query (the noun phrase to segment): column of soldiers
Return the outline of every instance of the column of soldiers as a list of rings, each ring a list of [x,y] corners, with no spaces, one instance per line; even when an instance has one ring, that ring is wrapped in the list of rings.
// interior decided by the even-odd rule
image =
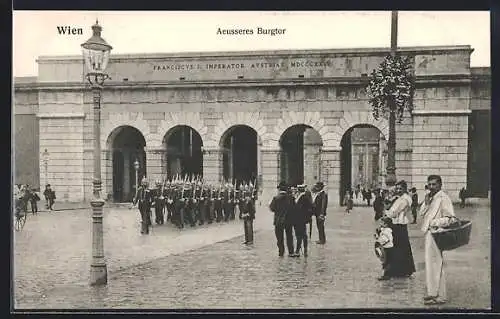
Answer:
[[[274,214],[274,225],[277,242],[279,257],[284,256],[285,250],[285,235],[287,249],[290,257],[299,257],[303,246],[304,257],[307,257],[308,251],[307,224],[309,224],[309,238],[312,238],[312,216],[315,216],[319,239],[316,243],[321,244],[326,244],[326,239],[324,226],[326,215],[328,199],[327,193],[324,190],[324,184],[321,182],[316,183],[312,189],[312,193],[308,190],[306,185],[299,185],[296,187],[291,187],[283,182],[278,185],[278,194],[272,198],[269,208]],[[295,234],[296,243],[294,246],[294,232]]]
[[[194,227],[200,225],[224,222],[235,220],[237,211],[239,219],[246,220],[245,227],[251,227],[249,221],[255,219],[255,201],[257,197],[257,188],[251,183],[244,183],[238,186],[227,183],[216,185],[210,185],[204,182],[200,178],[190,181],[185,178],[176,178],[172,180],[156,181],[154,188],[150,188],[147,180],[143,179],[133,201],[134,206],[138,206],[142,221],[141,233],[148,234],[150,226],[152,226],[152,210],[155,214],[154,222],[158,225],[162,225],[167,221],[182,229],[187,225]],[[245,238],[245,243],[252,244],[253,238]]]

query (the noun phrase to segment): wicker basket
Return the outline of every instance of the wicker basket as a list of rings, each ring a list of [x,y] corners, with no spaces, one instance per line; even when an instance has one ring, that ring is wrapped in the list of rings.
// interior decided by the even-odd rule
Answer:
[[[470,237],[472,222],[465,220],[458,220],[457,225],[453,227],[436,232],[431,232],[434,238],[439,249],[443,251],[453,250],[457,248],[468,244]]]

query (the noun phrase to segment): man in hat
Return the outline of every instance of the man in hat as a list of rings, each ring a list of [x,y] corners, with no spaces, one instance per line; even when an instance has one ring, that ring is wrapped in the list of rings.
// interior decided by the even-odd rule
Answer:
[[[141,186],[139,188],[133,201],[134,206],[138,204],[139,211],[141,216],[141,234],[149,234],[149,228],[151,225],[151,206],[153,201],[153,197],[151,192],[148,188],[148,181],[144,177],[141,182]]]
[[[253,244],[253,221],[255,218],[255,200],[248,188],[243,188],[242,198],[240,201],[240,206],[241,212],[240,210],[241,217],[244,222],[244,226],[245,240],[244,244],[249,245]]]
[[[289,256],[293,257],[294,255],[293,239],[291,214],[293,213],[294,205],[294,200],[292,196],[289,192],[289,189],[285,182],[281,182],[278,186],[278,194],[274,196],[269,206],[270,210],[275,213],[273,223],[275,230],[275,234],[280,257],[283,257],[285,248],[284,245],[284,232],[286,233],[287,249],[288,247]]]
[[[307,257],[308,246],[306,225],[311,222],[313,205],[311,193],[306,190],[306,185],[302,184],[297,186],[297,194],[295,200],[295,204],[293,216],[293,225],[295,233],[297,243],[295,252],[294,257],[300,257],[300,252],[303,241],[304,244],[304,257]]]
[[[216,222],[220,223],[223,219],[223,207],[224,199],[223,186],[222,184],[215,190],[214,191],[215,195],[214,196],[214,209],[216,217]]]
[[[315,184],[313,190],[314,194],[313,195],[313,213],[315,217],[318,231],[319,239],[316,243],[322,245],[326,243],[326,238],[324,225],[325,223],[328,201],[328,196],[324,189],[324,183],[320,181]]]
[[[53,205],[56,198],[55,193],[52,189],[50,184],[47,184],[43,194],[45,198],[47,203],[47,207],[49,210],[53,210]]]

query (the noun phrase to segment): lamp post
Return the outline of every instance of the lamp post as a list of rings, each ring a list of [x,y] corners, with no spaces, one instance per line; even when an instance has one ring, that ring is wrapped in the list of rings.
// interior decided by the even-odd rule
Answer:
[[[48,166],[49,154],[47,150],[48,149],[45,149],[42,155],[42,157],[44,165],[45,185],[49,184],[48,183]]]
[[[136,192],[135,193],[137,197],[138,190],[138,186],[139,180],[138,173],[140,166],[140,164],[137,158],[136,158],[134,162],[135,176],[135,188]]]
[[[107,284],[107,266],[104,256],[103,233],[103,211],[104,201],[101,197],[101,156],[100,133],[100,113],[101,91],[105,80],[109,78],[105,71],[109,58],[110,52],[112,48],[101,36],[102,28],[96,20],[96,24],[92,26],[93,36],[81,45],[83,56],[88,71],[86,78],[91,86],[93,95],[94,135],[93,169],[94,173],[93,184],[93,198],[91,202],[92,212],[92,260],[90,270],[90,285],[103,285]]]
[[[394,186],[397,180],[396,177],[396,167],[395,163],[396,151],[396,107],[394,99],[389,99],[388,103],[390,103],[389,108],[389,125],[388,148],[388,153],[386,173],[386,178],[385,182],[388,187]],[[392,57],[396,56],[397,50],[397,43],[398,21],[398,11],[391,11],[391,48],[390,52]]]

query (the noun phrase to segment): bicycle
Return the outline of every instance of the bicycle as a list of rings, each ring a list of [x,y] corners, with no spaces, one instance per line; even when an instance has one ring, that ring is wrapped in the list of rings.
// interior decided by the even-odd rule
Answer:
[[[16,204],[15,219],[14,224],[16,232],[22,230],[26,222],[27,216],[27,210],[25,206],[24,209],[18,204],[17,206]]]

